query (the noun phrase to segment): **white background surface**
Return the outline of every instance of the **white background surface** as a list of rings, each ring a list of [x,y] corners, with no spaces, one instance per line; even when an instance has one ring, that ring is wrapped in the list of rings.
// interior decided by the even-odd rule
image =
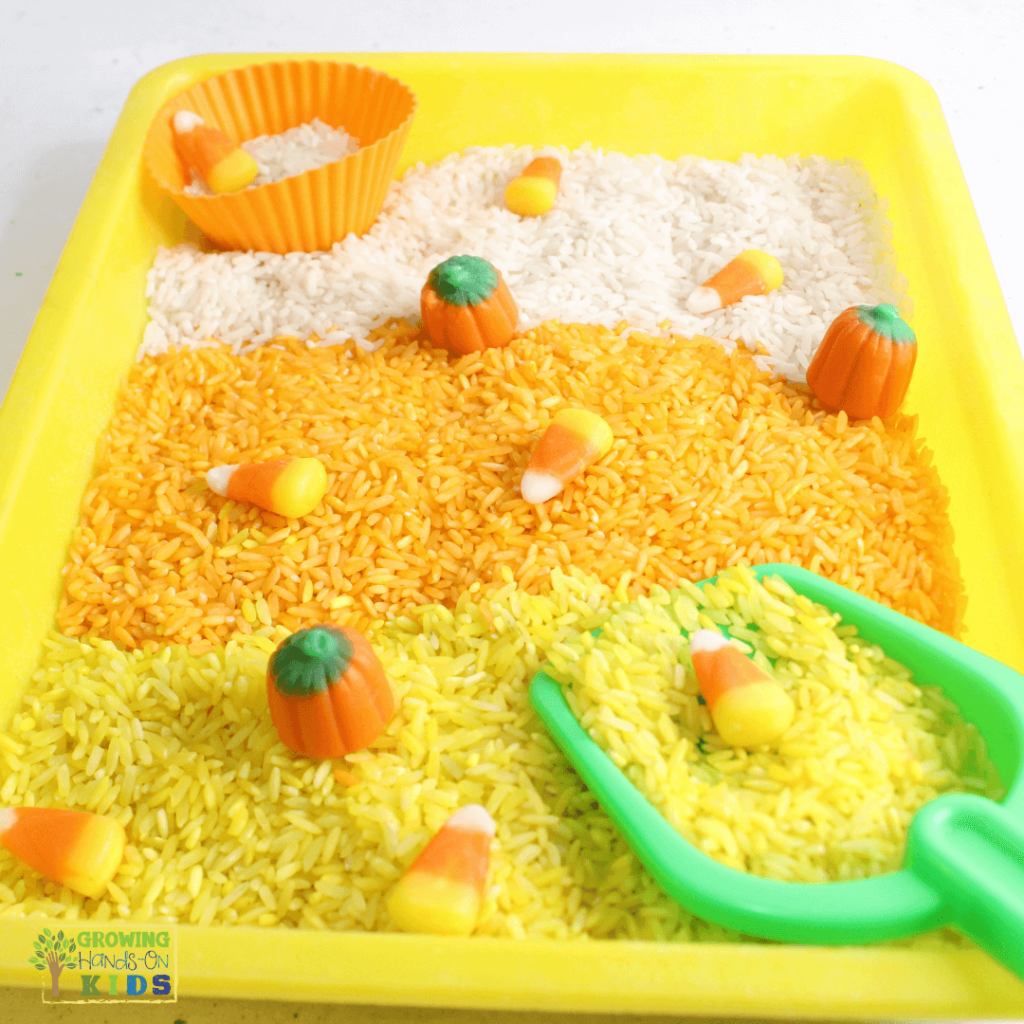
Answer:
[[[215,51],[535,51],[808,54],[844,54],[876,57],[899,63],[923,76],[939,94],[1018,337],[1024,336],[1024,206],[1021,168],[1024,95],[1024,0],[937,0],[933,2],[845,0],[445,0],[175,0],[0,0],[0,397],[5,392],[81,202],[130,88],[145,72],[176,58]]]
[[[898,63],[923,76],[938,92],[1019,339],[1024,335],[1024,206],[1021,169],[1024,147],[1024,0],[957,0],[866,2],[859,0],[521,0],[192,0],[63,0],[0,0],[0,396],[5,392],[81,202],[130,88],[147,71],[179,57],[214,51],[514,51],[676,53],[844,54],[877,57]]]

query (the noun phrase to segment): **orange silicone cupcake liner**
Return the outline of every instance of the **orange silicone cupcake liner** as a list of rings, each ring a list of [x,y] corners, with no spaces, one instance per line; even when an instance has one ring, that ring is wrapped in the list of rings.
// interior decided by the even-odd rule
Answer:
[[[350,233],[365,234],[379,215],[409,130],[416,103],[413,93],[398,80],[369,68],[334,61],[286,61],[251,65],[201,81],[173,99],[159,112],[149,130],[144,147],[144,161],[157,182],[216,246],[227,249],[279,252],[326,250]],[[172,118],[181,109],[190,109],[240,143],[264,134],[277,134],[317,118],[333,127],[342,127],[361,147],[355,154],[277,182],[219,195],[190,196],[183,191],[189,182],[174,143]]]

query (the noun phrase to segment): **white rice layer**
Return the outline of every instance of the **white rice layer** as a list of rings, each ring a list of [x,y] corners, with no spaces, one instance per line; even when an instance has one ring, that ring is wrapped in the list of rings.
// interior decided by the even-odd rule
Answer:
[[[673,162],[656,156],[629,157],[585,147],[576,151],[508,147],[469,149],[430,166],[417,165],[391,187],[381,217],[364,237],[349,236],[325,253],[202,253],[190,245],[160,250],[148,279],[149,321],[139,355],[222,340],[239,352],[285,334],[335,343],[351,338],[365,344],[368,333],[391,317],[419,318],[419,293],[430,269],[448,256],[466,253],[484,257],[500,268],[519,307],[523,330],[551,319],[613,326],[624,319],[646,331],[668,330],[764,345],[771,357],[763,366],[800,381],[828,324],[849,305],[890,301],[910,315],[890,243],[891,228],[866,172],[854,161],[746,156],[734,163],[685,157]],[[686,309],[687,296],[740,251],[758,247],[779,258],[786,278],[779,290],[702,316]],[[538,153],[557,155],[565,165],[556,206],[541,218],[520,218],[505,207],[502,195],[508,182]]]
[[[314,169],[359,151],[358,141],[341,128],[334,128],[316,119],[276,135],[262,135],[240,144],[257,162],[259,173],[254,182],[256,186],[273,182]]]

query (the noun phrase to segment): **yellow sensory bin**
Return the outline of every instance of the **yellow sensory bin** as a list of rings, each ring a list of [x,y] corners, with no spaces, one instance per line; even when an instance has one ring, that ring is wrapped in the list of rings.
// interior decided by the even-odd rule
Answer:
[[[900,309],[921,348],[903,410],[913,421],[911,447],[924,438],[949,495],[948,513],[966,594],[964,642],[1020,671],[1024,665],[1024,470],[1024,368],[941,109],[928,84],[897,66],[863,58],[373,53],[340,55],[218,54],[179,60],[145,76],[130,95],[78,218],[0,413],[0,643],[6,662],[0,689],[0,759],[30,765],[33,730],[71,735],[79,725],[29,721],[21,700],[61,681],[65,641],[83,646],[87,630],[52,639],[66,561],[105,444],[122,384],[131,372],[147,321],[146,278],[159,248],[201,239],[182,209],[256,204],[262,192],[244,187],[252,166],[195,168],[221,196],[184,197],[182,170],[168,157],[171,185],[157,186],[142,157],[151,127],[169,149],[172,117],[203,80],[274,59],[345,61],[347,82],[365,65],[397,80],[388,154],[406,141],[395,175],[470,147],[550,147],[734,161],[746,154],[798,154],[861,164],[888,205],[899,269],[915,305]],[[473,801],[433,800],[427,779],[420,788],[425,842],[410,843],[387,860],[391,932],[329,928],[212,924],[213,908],[177,925],[180,995],[532,1011],[847,1019],[1002,1018],[1024,1017],[1024,985],[978,949],[934,945],[818,948],[745,941],[640,941],[481,934],[512,870],[535,851],[502,848],[502,815]],[[444,298],[444,322],[472,319],[472,329],[442,339],[445,389],[463,394],[461,357],[513,368],[515,348],[544,344],[577,375],[579,399],[556,396],[536,430],[514,447],[516,484],[540,524],[575,492],[606,487],[626,444],[605,395],[586,392],[588,367],[603,358],[596,346],[631,342],[609,330],[586,338],[545,325],[529,340],[516,333],[510,294],[500,335],[484,338],[478,329],[504,297],[496,274],[469,301]],[[216,512],[202,531],[171,508],[160,513],[226,566],[225,550],[242,565],[265,535],[226,545],[230,518],[264,508],[283,537],[292,517],[315,529],[323,517],[355,514],[331,494],[325,464],[297,446],[246,464],[239,447],[205,463],[195,488]],[[3,864],[14,856],[86,897],[87,920],[125,851],[122,825],[100,814],[57,820],[49,807],[0,810]],[[515,615],[492,611],[477,592],[423,624],[400,616],[367,632],[383,663],[408,672],[394,683],[396,715],[429,717],[398,638],[415,637],[424,660],[449,658],[452,629],[474,630],[475,651],[448,681],[438,711],[454,716],[490,646],[515,636]],[[421,805],[383,809],[390,767],[407,755],[435,768],[444,756],[426,723],[423,750],[399,750],[387,706],[371,747],[308,768],[320,786],[335,781],[366,828],[387,837]],[[242,741],[278,742],[253,715],[275,646],[263,634],[221,644],[196,655],[197,671],[217,674],[217,698],[244,722]],[[773,729],[784,730],[791,710],[767,677],[734,685],[748,668],[735,665],[719,674],[706,708],[722,738],[739,728],[723,758],[745,758],[744,743],[772,744],[770,736],[742,734],[748,703],[772,708]],[[560,217],[574,188],[569,169],[517,167],[525,183],[505,195],[508,176],[494,186],[500,215],[532,230]],[[709,311],[786,286],[773,254],[752,249],[738,254],[693,292],[692,305]],[[38,985],[28,954],[44,918],[0,915],[0,985]],[[155,633],[127,651],[108,638],[89,649],[97,689],[154,655],[168,635]],[[251,359],[289,368],[297,381],[334,357],[288,337]],[[477,699],[496,720],[487,743],[508,749],[513,731],[543,730],[517,709]],[[532,627],[559,636],[576,631],[593,607],[576,592],[567,605],[545,613]],[[284,546],[278,580],[305,558],[346,584],[337,553],[313,543],[293,557]],[[820,458],[843,459],[843,436],[883,429],[836,414]],[[225,808],[212,790],[197,800],[238,834],[249,828],[241,798]],[[245,895],[270,907],[293,879],[265,886],[262,878],[246,879]],[[266,601],[251,599],[237,605],[250,633],[271,622]],[[294,828],[289,800],[301,789],[286,766],[271,782]],[[722,394],[721,407],[775,394],[763,380],[747,394]],[[330,861],[339,843],[330,824],[310,841]],[[43,852],[28,831],[33,820],[64,839]],[[189,363],[216,377],[218,352],[189,352]],[[312,688],[333,695],[347,673],[332,670]],[[356,601],[342,594],[329,608],[342,625]],[[306,251],[329,247],[340,235],[311,231]],[[487,397],[493,407],[522,400],[515,386]],[[723,479],[741,468],[709,461],[700,471]],[[639,415],[629,429],[646,436],[665,428]],[[234,898],[220,882],[195,875],[197,885],[220,886],[210,904]],[[613,863],[603,898],[614,913],[617,882]],[[170,802],[162,820],[168,844],[177,838]],[[370,409],[379,397],[371,374],[360,398]],[[537,831],[555,831],[562,822],[537,812]],[[133,565],[115,574],[117,587],[132,587]],[[521,601],[508,570],[506,603]],[[564,594],[579,582],[555,570]],[[245,688],[261,664],[260,692]],[[637,377],[630,393],[644,394],[650,382]],[[529,369],[542,382],[546,355]],[[361,165],[353,157],[321,175]],[[182,136],[199,128],[183,116]],[[439,542],[437,565],[452,557]],[[191,614],[182,607],[167,631]]]

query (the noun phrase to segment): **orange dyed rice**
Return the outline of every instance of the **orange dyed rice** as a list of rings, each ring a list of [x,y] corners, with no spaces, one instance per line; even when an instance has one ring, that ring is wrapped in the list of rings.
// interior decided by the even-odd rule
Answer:
[[[731,354],[709,339],[668,339],[615,329],[549,323],[500,348],[455,359],[428,347],[407,323],[388,326],[382,348],[367,354],[350,345],[316,348],[289,338],[238,357],[218,347],[147,358],[133,367],[102,445],[66,567],[57,625],[67,636],[100,635],[131,649],[148,641],[210,647],[235,634],[296,629],[331,619],[363,630],[418,603],[453,603],[469,584],[499,582],[505,565],[526,592],[536,592],[554,567],[575,565],[614,586],[627,578],[631,595],[709,576],[730,564],[797,563],[955,636],[959,632],[965,600],[946,510],[947,496],[911,417],[849,424],[844,414],[827,415],[802,391],[759,370],[743,348]],[[287,456],[319,456],[329,470],[328,494],[314,513],[297,522],[208,493],[202,478],[212,465]],[[556,499],[538,508],[522,501],[517,487],[534,444],[557,410],[576,405],[602,414],[616,434],[611,451]]]

